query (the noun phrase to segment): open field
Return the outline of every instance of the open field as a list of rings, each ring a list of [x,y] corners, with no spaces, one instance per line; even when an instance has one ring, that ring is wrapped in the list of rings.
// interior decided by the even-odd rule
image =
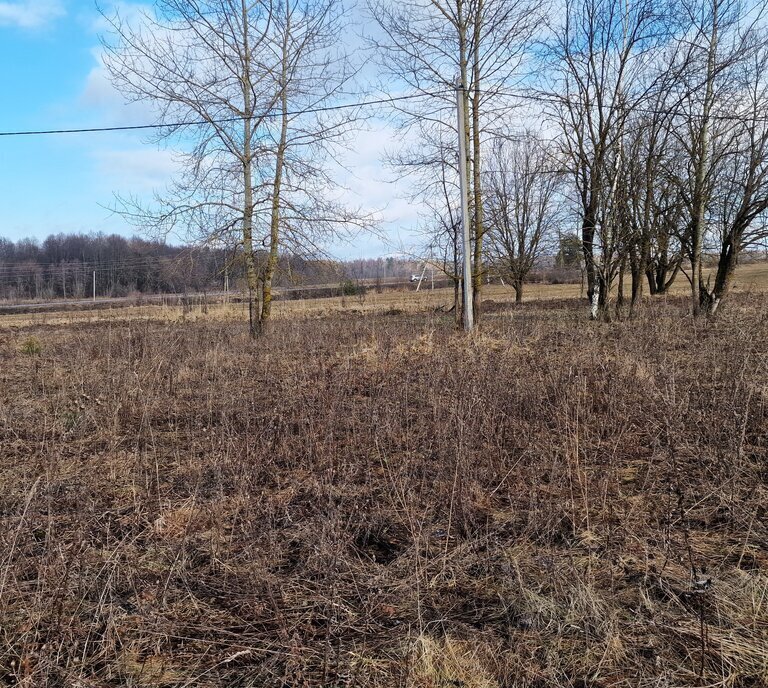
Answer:
[[[126,307],[122,301],[113,309],[109,301],[102,302],[98,308],[79,311],[0,314],[0,329],[34,325],[55,325],[130,320],[154,320],[183,322],[208,321],[241,321],[247,318],[247,307],[246,303],[228,304],[212,303],[204,308],[197,304],[187,313],[169,297],[170,306],[150,302]],[[372,288],[364,297],[356,296],[275,301],[273,307],[276,318],[321,317],[340,312],[351,315],[372,314],[380,315],[399,311],[413,313],[438,309],[446,312],[453,304],[453,290],[449,288],[430,290],[426,287],[416,293],[413,288],[401,291],[389,290],[377,294]],[[768,263],[762,262],[744,265],[738,268],[733,287],[734,293],[759,293],[768,291]],[[534,284],[525,285],[525,301],[534,301],[573,298],[583,296],[580,284]],[[483,298],[496,304],[509,304],[514,302],[514,292],[511,287],[494,284],[484,286]],[[684,295],[689,293],[689,284],[681,274],[671,289],[671,295]],[[625,286],[628,294],[630,284],[628,279]]]
[[[250,342],[240,310],[164,315],[155,307],[88,313],[9,316],[0,332],[0,685],[105,688],[109,686],[409,686],[427,688],[674,686],[768,687],[768,297],[762,269],[738,275],[740,288],[716,320],[693,324],[683,298],[654,299],[632,322],[586,323],[583,303],[567,297],[578,287],[541,288],[545,300],[509,307],[495,289],[480,331],[469,338],[453,329],[452,315],[438,312],[411,293],[283,304],[271,337]]]

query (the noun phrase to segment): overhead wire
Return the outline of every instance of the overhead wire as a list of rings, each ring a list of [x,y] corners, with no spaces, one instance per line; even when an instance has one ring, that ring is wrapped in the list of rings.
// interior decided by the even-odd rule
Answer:
[[[633,106],[609,104],[602,106],[606,109],[614,108],[642,114],[655,115],[684,115],[695,118],[702,118],[703,114],[687,112],[681,107],[673,108],[660,108],[632,105]],[[541,103],[547,103],[561,106],[567,102],[567,98],[550,95],[534,94],[529,92],[515,93],[500,91],[493,91],[495,95],[503,96]],[[762,115],[710,113],[707,117],[714,121],[727,121],[747,123],[752,122],[768,122],[768,115]],[[589,107],[594,108],[598,107],[598,103],[592,103]]]
[[[382,105],[418,98],[438,96],[446,91],[427,92],[362,101],[351,103],[342,103],[337,105],[309,108],[284,113],[280,112],[264,112],[253,115],[240,115],[223,118],[214,118],[161,123],[143,124],[119,126],[32,130],[0,131],[0,137],[24,137],[50,135],[98,133],[148,130],[165,128],[170,129],[192,126],[200,126],[214,124],[221,124],[258,119],[268,119],[285,116],[291,117],[295,116]]]
[[[222,124],[255,119],[270,119],[283,116],[282,112],[262,112],[254,115],[238,115],[230,117],[188,120],[169,122],[114,126],[65,128],[59,129],[19,130],[0,131],[0,137],[25,137],[55,135],[121,132],[178,128],[216,124]],[[289,117],[390,104],[427,97],[435,97],[447,94],[449,89],[443,89],[439,91],[426,91],[418,93],[333,105],[295,110],[285,113]],[[491,94],[542,103],[561,105],[565,103],[564,98],[550,95],[534,94],[528,92],[512,93],[494,89]],[[762,116],[757,115],[710,113],[709,118],[715,121],[758,122],[768,122],[768,115]],[[650,108],[646,106],[633,106],[626,109],[642,114],[659,115],[667,115],[684,114],[680,108]],[[701,116],[694,113],[684,113],[694,117]],[[596,103],[589,107],[597,107]]]

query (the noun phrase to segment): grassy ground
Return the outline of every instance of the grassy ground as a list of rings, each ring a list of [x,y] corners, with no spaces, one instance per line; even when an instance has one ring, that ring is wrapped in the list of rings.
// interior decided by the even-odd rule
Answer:
[[[450,315],[369,297],[362,303],[286,304],[271,338],[250,342],[240,312],[199,314],[184,321],[138,315],[70,322],[42,316],[0,331],[0,685],[85,687],[130,686],[383,686],[448,687],[768,686],[768,300],[755,290],[736,295],[716,320],[693,324],[681,297],[650,302],[632,322],[588,323],[581,302],[554,298],[511,308],[496,302],[471,338],[455,331]]]
[[[140,305],[111,308],[107,303],[103,308],[79,311],[57,312],[39,312],[0,315],[0,329],[4,327],[12,328],[33,325],[53,325],[130,320],[155,320],[185,322],[220,320],[235,321],[247,318],[247,305],[241,304],[212,304],[203,309],[199,304],[186,313],[179,305]],[[453,305],[453,290],[448,288],[429,290],[428,285],[418,292],[412,289],[403,291],[389,290],[377,294],[372,288],[364,297],[357,296],[307,299],[275,302],[274,313],[277,318],[303,316],[323,317],[338,312],[354,315],[365,314],[382,314],[394,311],[413,313],[433,309],[447,310]],[[733,288],[734,293],[760,293],[768,290],[768,263],[754,263],[738,267]],[[529,301],[576,298],[584,294],[580,284],[527,284],[525,288],[524,300]],[[492,284],[484,287],[483,299],[500,304],[514,303],[514,291],[508,286]],[[678,296],[689,293],[689,284],[681,274],[671,289],[671,295]],[[625,286],[629,294],[629,279]]]

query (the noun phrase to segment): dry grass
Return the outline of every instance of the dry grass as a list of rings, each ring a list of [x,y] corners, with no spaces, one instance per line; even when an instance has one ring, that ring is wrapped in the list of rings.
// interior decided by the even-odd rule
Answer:
[[[204,307],[195,304],[187,313],[180,305],[155,304],[111,307],[108,303],[103,308],[65,312],[36,312],[0,315],[0,328],[15,328],[36,325],[60,325],[83,323],[154,320],[177,323],[219,321],[236,322],[247,318],[247,308],[244,303],[234,304],[210,304]],[[433,310],[445,312],[453,305],[453,290],[448,288],[430,290],[427,285],[421,290],[387,290],[377,294],[372,288],[364,297],[355,296],[278,301],[273,305],[276,319],[302,317],[324,317],[341,312],[350,315],[381,315],[395,312],[416,313]],[[733,287],[734,293],[762,293],[768,291],[768,263],[754,263],[738,267]],[[578,284],[528,284],[525,288],[525,301],[534,301],[568,299],[583,296],[583,287]],[[514,303],[514,292],[511,287],[493,284],[484,286],[483,298],[498,305]],[[689,284],[681,274],[671,289],[671,297],[689,294]],[[625,285],[629,294],[630,283],[628,278]]]
[[[450,314],[393,314],[389,302],[379,314],[307,313],[278,319],[272,338],[251,343],[239,314],[184,322],[152,319],[33,324],[0,333],[0,686],[388,686],[441,687],[768,686],[768,303],[762,295],[737,296],[716,321],[693,324],[682,299],[653,302],[633,322],[587,323],[579,302],[553,300],[489,312],[475,337],[454,332]]]

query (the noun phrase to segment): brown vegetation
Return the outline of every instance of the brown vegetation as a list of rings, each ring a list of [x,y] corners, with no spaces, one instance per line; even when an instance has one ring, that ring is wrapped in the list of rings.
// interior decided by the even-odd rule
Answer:
[[[685,317],[688,303],[672,298],[652,303],[633,322],[585,323],[580,303],[562,300],[488,308],[482,329],[471,338],[455,332],[451,315],[383,312],[279,318],[271,338],[253,343],[242,320],[182,322],[116,320],[19,327],[0,331],[0,685],[47,686],[581,686],[768,686],[768,301],[737,294],[716,320],[696,323]]]
[[[60,325],[83,322],[87,323],[146,320],[179,321],[237,321],[247,317],[247,306],[242,298],[225,305],[213,299],[198,295],[187,297],[188,307],[177,297],[160,297],[160,302],[145,298],[122,301],[110,300],[74,307],[52,304],[50,310],[22,308],[13,311],[5,310],[0,314],[0,323],[7,327],[39,325]],[[429,309],[445,312],[449,311],[453,303],[454,294],[452,288],[424,288],[417,293],[412,286],[405,290],[392,288],[388,283],[384,289],[368,289],[356,295],[344,296],[290,299],[275,302],[273,306],[276,318],[303,316],[323,317],[340,313],[350,315],[370,314],[419,313]],[[735,293],[744,294],[768,291],[768,262],[751,262],[738,267],[732,288]],[[535,282],[525,286],[525,299],[545,300],[573,298],[585,295],[583,286],[577,283],[557,283]],[[483,288],[486,299],[482,310],[492,310],[502,304],[510,304],[516,299],[512,287],[490,283]],[[690,285],[683,275],[678,274],[668,293],[675,295],[690,293]],[[705,274],[711,274],[713,267],[709,266]]]

